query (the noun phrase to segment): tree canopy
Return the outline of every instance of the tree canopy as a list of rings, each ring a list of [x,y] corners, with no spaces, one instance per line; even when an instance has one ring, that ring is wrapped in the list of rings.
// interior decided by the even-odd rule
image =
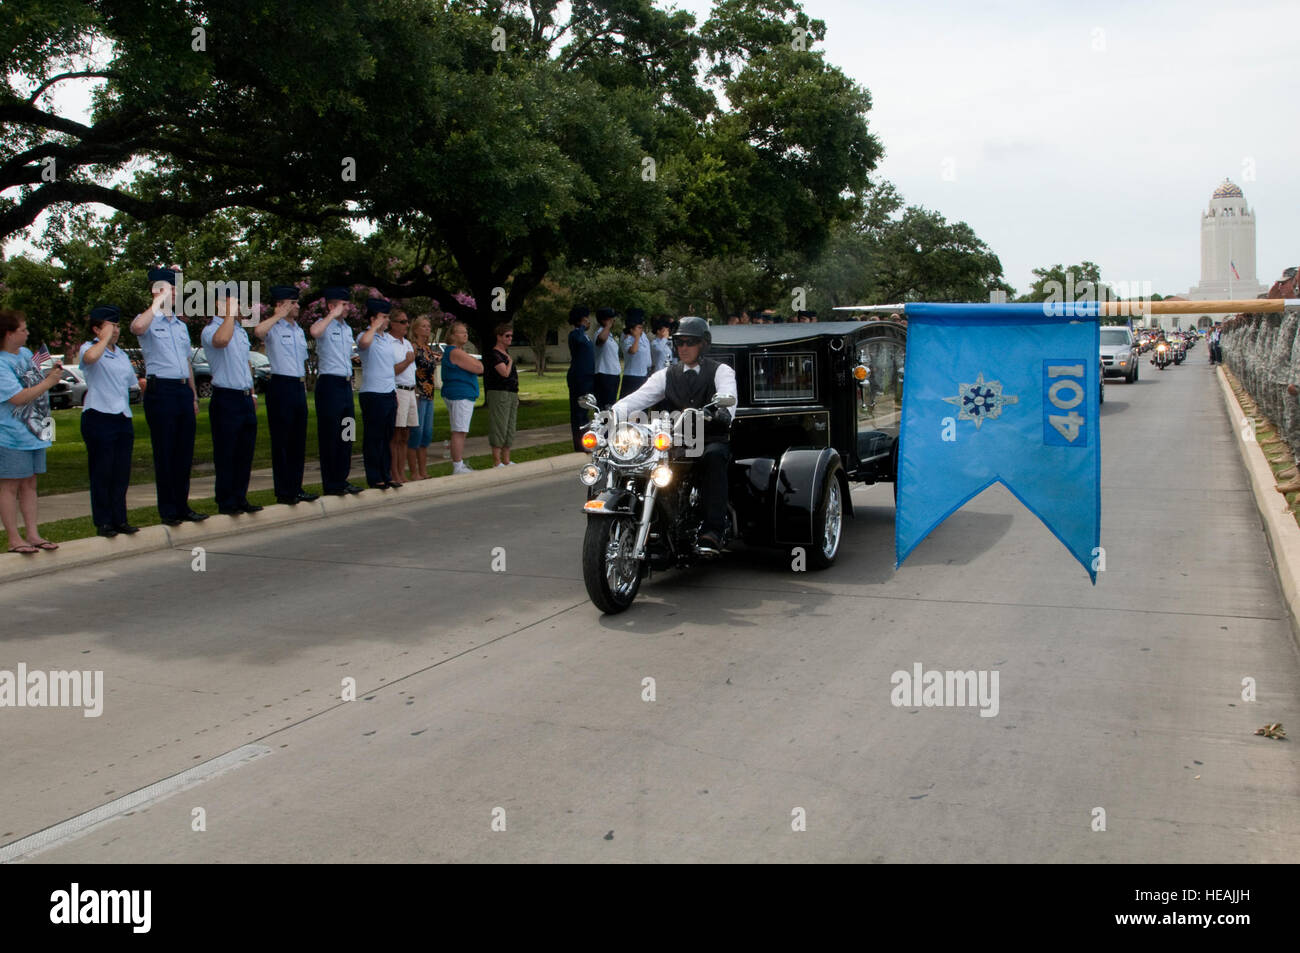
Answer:
[[[887,296],[984,294],[1001,276],[1000,264],[967,226],[912,207],[891,223],[870,175],[883,151],[867,124],[872,99],[816,48],[827,29],[792,0],[718,0],[706,22],[647,0],[184,0],[5,0],[0,19],[7,82],[0,87],[0,239],[22,232],[46,215],[43,250],[73,269],[97,259],[103,288],[127,294],[110,274],[118,261],[137,269],[169,260],[225,278],[353,283],[392,297],[428,298],[473,325],[482,339],[493,324],[516,313],[547,276],[598,276],[604,268],[652,276],[670,306],[695,300],[722,311],[834,277],[834,258],[871,272],[869,291]],[[88,122],[60,114],[55,93],[65,82],[98,82]],[[92,202],[116,211],[106,224],[84,216]],[[364,240],[346,225],[351,220],[371,230]]]

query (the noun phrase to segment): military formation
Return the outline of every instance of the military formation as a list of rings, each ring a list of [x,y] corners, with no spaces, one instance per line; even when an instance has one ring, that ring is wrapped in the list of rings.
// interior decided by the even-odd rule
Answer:
[[[358,398],[362,415],[364,471],[369,488],[390,489],[401,486],[408,429],[417,425],[414,374],[415,351],[407,339],[408,317],[386,300],[373,297],[365,303],[369,324],[354,336],[345,319],[351,292],[344,286],[324,288],[325,314],[305,331],[300,324],[300,291],[293,285],[271,287],[272,306],[251,332],[264,345],[271,371],[265,389],[275,497],[278,503],[293,505],[319,498],[304,489],[308,418],[307,392],[308,332],[314,343],[317,367],[314,396],[323,493],[340,496],[361,493],[364,488],[350,481],[356,420],[352,381],[354,344],[362,366],[362,384]],[[208,518],[189,504],[189,491],[200,402],[194,374],[189,329],[176,308],[176,270],[156,267],[148,275],[153,294],[151,304],[129,322],[143,353],[145,382],[142,402],[150,435],[158,511],[163,524],[174,526]],[[105,304],[92,310],[89,341],[79,355],[86,374],[87,394],[81,426],[87,447],[93,521],[100,536],[137,532],[127,521],[126,500],[133,440],[129,394],[136,377],[129,358],[118,346],[121,316],[119,308]],[[215,313],[199,335],[211,369],[212,394],[208,404],[215,474],[215,499],[219,513],[233,515],[259,512],[263,508],[249,501],[248,492],[258,432],[257,397],[249,361],[253,343],[234,294],[217,297]]]

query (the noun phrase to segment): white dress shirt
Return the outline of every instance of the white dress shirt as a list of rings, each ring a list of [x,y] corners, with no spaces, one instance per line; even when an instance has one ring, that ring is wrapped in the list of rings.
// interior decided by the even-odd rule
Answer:
[[[624,418],[631,412],[644,410],[657,404],[664,398],[665,392],[667,368],[656,372],[649,376],[644,385],[631,394],[614,404],[612,409],[617,418]],[[715,376],[715,390],[718,395],[726,394],[738,398],[735,374],[731,366],[719,361]],[[698,373],[700,369],[699,364],[684,366],[684,373]]]

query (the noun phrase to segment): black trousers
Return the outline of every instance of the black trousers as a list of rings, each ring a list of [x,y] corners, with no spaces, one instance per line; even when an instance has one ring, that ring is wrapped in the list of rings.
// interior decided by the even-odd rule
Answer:
[[[147,380],[142,402],[150,434],[159,514],[162,519],[181,519],[190,509],[188,498],[196,428],[196,417],[194,409],[194,392],[187,381],[154,378]]]
[[[215,498],[219,508],[228,509],[246,505],[257,431],[257,418],[253,397],[241,391],[214,386],[209,406],[215,473]]]
[[[363,454],[367,483],[372,487],[389,482],[391,470],[391,444],[395,428],[397,404],[396,391],[385,393],[371,393],[363,392],[359,395],[363,420]]]
[[[695,466],[705,512],[703,529],[721,533],[728,525],[727,509],[728,497],[727,470],[730,459],[730,446],[728,442],[717,441],[707,443],[702,454],[695,462]]]
[[[574,450],[580,452],[584,449],[581,444],[581,436],[590,420],[590,412],[584,407],[579,404],[579,398],[590,393],[594,394],[594,378],[568,379],[570,419]]]
[[[625,374],[622,379],[619,397],[621,399],[636,391],[645,384],[648,376],[630,376]]]
[[[276,498],[294,498],[302,489],[305,460],[307,423],[308,417],[305,387],[300,379],[284,375],[271,375],[265,394],[271,445],[274,488]]]
[[[90,409],[82,411],[80,425],[87,452],[89,471],[92,520],[96,527],[115,526],[127,523],[126,493],[129,485],[134,437],[132,420],[123,414],[109,414]]]
[[[594,378],[594,395],[597,402],[602,409],[609,409],[618,398],[619,375],[614,375],[597,373]]]
[[[319,375],[315,385],[315,406],[323,490],[327,493],[337,493],[346,487],[350,473],[353,442],[350,435],[355,433],[355,412],[350,379],[339,375]],[[344,439],[346,424],[349,439]]]

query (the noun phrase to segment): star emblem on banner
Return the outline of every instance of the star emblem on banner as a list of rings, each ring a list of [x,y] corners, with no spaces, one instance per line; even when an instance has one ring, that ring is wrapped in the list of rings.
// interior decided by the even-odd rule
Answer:
[[[977,431],[985,420],[1000,417],[1003,406],[1018,403],[1018,396],[1003,394],[1001,381],[985,381],[984,375],[980,372],[975,383],[960,383],[957,396],[944,398],[943,401],[959,406],[957,419],[974,421]]]

